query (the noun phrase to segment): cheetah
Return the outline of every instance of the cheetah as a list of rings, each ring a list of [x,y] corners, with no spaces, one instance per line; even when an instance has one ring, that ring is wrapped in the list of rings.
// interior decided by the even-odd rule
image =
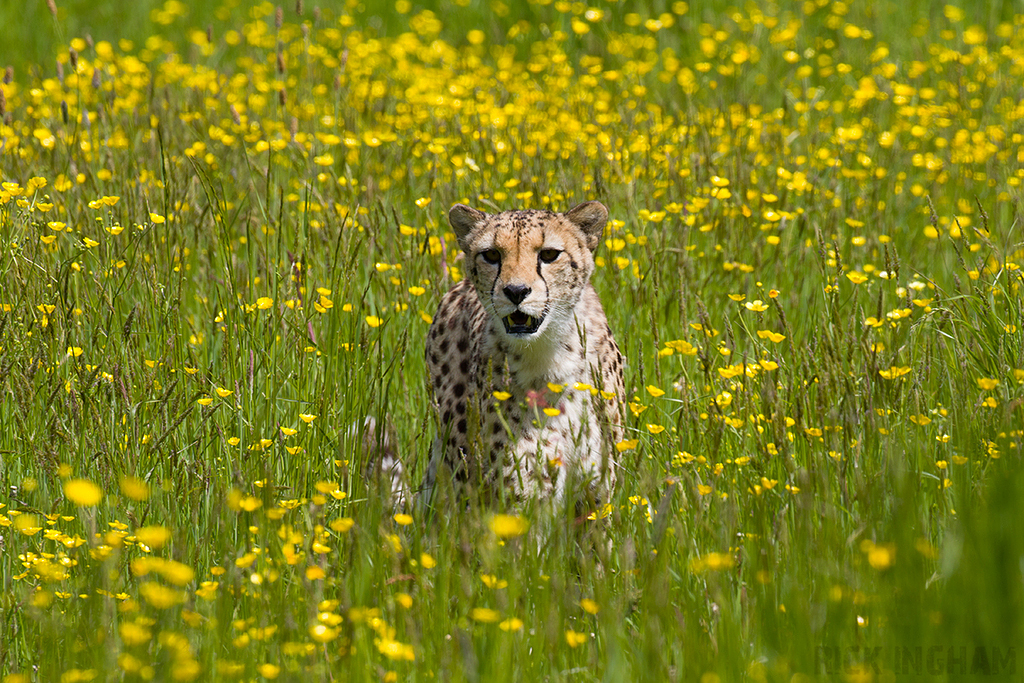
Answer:
[[[539,210],[512,210],[490,215],[462,204],[454,205],[447,216],[465,256],[466,278],[450,289],[441,301],[427,336],[426,354],[439,430],[423,486],[430,496],[440,470],[448,471],[456,495],[463,495],[469,486],[491,497],[504,494],[516,500],[532,495],[561,499],[570,481],[598,500],[614,485],[616,444],[622,440],[623,360],[590,277],[595,267],[593,255],[609,215],[603,204],[590,200],[563,214]]]

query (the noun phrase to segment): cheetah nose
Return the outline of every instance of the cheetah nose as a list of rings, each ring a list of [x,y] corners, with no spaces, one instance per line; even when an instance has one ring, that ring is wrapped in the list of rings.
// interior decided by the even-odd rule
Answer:
[[[525,285],[509,285],[503,288],[503,292],[510,302],[518,306],[532,291],[530,287]]]

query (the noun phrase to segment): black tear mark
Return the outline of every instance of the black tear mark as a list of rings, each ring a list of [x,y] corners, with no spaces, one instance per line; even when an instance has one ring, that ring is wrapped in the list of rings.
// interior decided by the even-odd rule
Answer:
[[[546,296],[550,296],[550,292],[547,286],[546,280],[542,271],[541,266],[541,261],[538,253],[537,264],[537,273],[539,277],[544,285],[544,291]]]
[[[497,272],[491,286],[490,291],[491,300],[493,303],[495,296],[495,291],[497,287],[497,284],[500,278],[504,261],[504,259],[500,259],[497,265]]]

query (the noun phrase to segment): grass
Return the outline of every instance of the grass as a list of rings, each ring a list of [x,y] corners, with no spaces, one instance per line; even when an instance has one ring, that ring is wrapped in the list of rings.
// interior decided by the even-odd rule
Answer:
[[[88,3],[0,8],[5,25],[31,20],[40,30],[11,32],[0,128],[0,445],[4,490],[0,503],[0,680],[682,680],[692,681],[937,680],[1017,673],[1024,597],[1024,472],[1021,467],[1023,372],[1019,210],[1024,138],[1019,91],[1024,22],[1009,3],[949,5],[805,3],[761,9],[679,3],[399,3],[385,9],[139,3],[137,11],[108,16]],[[359,426],[368,415],[389,426],[413,483],[423,474],[434,432],[421,350],[431,314],[462,266],[444,212],[456,200],[482,208],[569,207],[588,198],[602,200],[613,214],[594,279],[628,364],[629,426],[615,498],[586,521],[529,500],[507,511],[446,502],[396,511],[367,467]]]

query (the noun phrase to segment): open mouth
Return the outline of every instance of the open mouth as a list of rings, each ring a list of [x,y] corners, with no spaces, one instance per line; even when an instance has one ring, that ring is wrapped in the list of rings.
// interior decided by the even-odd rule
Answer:
[[[518,310],[503,318],[502,321],[508,334],[531,334],[537,331],[543,319],[533,317],[521,311]]]

